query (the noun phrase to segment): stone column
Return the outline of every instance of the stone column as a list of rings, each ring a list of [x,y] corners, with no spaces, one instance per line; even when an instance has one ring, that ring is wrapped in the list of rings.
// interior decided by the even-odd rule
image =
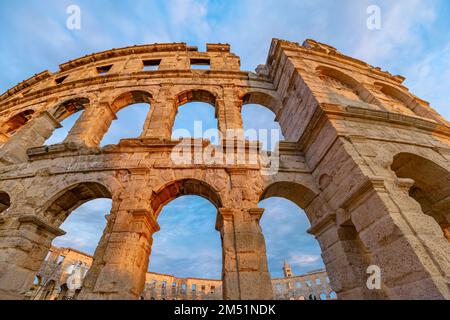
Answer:
[[[370,256],[363,244],[359,238],[355,228],[350,220],[340,221],[336,221],[336,214],[329,214],[320,220],[315,222],[307,232],[315,236],[321,247],[323,260],[329,277],[331,286],[341,300],[368,300],[385,299],[386,297],[383,290],[368,290],[366,283],[368,278],[367,269],[371,263]],[[341,210],[338,216],[345,216],[345,213]]]
[[[265,242],[261,229],[259,225],[259,221],[264,209],[257,208],[244,210],[240,209],[220,208],[217,217],[216,229],[220,231],[222,240],[223,264],[222,278],[223,282],[223,296],[225,300],[269,300],[273,298],[273,294],[270,275],[268,271]]]
[[[27,151],[29,148],[38,147],[44,144],[44,143],[51,135],[56,128],[60,128],[61,124],[49,113],[47,111],[43,111],[39,116],[26,124],[4,143],[0,150],[0,162],[5,164],[25,162],[28,161]]]
[[[159,92],[157,99],[153,100],[151,104],[150,110],[145,121],[144,128],[141,138],[152,138],[159,139],[170,140],[172,135],[172,130],[176,115],[178,110],[173,97],[171,93],[170,88],[164,88]]]
[[[218,120],[218,125],[219,131],[223,134],[225,134],[227,129],[232,129],[236,130],[243,129],[243,124],[241,111],[242,109],[242,100],[237,99],[237,95],[234,88],[224,88],[223,99],[217,99],[216,104],[216,116]]]
[[[23,214],[17,217],[5,217],[0,224],[0,300],[11,299],[24,299],[27,291],[31,288],[35,276],[42,264],[51,246],[51,242],[56,237],[66,233],[62,230],[51,225],[39,217],[32,214]]]
[[[90,147],[98,147],[103,137],[108,130],[112,122],[116,117],[115,113],[107,102],[99,102],[90,104],[87,106],[70,131],[63,143],[73,143]]]
[[[433,218],[424,214],[421,210],[419,204],[408,195],[409,188],[413,185],[413,181],[409,179],[398,179],[394,181],[373,178],[360,188],[358,195],[349,199],[345,204],[361,240],[371,255],[373,264],[379,266],[381,270],[381,280],[389,299],[450,299],[449,283],[450,271],[450,248],[439,226]]]
[[[112,300],[117,299],[139,299],[145,285],[145,278],[147,271],[152,242],[152,235],[160,229],[153,214],[146,210],[121,210],[114,214],[108,222],[108,226],[94,255],[93,265],[87,275],[81,292],[77,299],[95,300],[104,299]]]

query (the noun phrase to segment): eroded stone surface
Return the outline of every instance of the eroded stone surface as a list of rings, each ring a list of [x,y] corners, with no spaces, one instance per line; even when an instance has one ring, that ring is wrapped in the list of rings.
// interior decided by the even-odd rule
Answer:
[[[342,54],[332,47],[308,39],[303,45],[274,38],[265,65],[258,66],[256,73],[240,71],[238,57],[231,53],[228,45],[208,45],[206,53],[182,43],[149,45],[110,50],[77,59],[61,65],[58,73],[43,72],[21,83],[0,96],[0,192],[0,299],[22,299],[28,291],[55,237],[64,233],[59,227],[76,207],[95,198],[111,198],[113,206],[78,299],[137,299],[144,288],[153,234],[159,230],[157,220],[159,211],[164,204],[180,195],[195,194],[208,198],[218,209],[216,228],[221,232],[223,252],[223,298],[228,299],[272,299],[274,295],[268,270],[264,237],[258,222],[264,211],[258,208],[258,201],[270,197],[285,197],[304,209],[312,225],[310,231],[319,241],[331,286],[341,299],[445,299],[449,299],[450,251],[448,238],[450,200],[450,124],[426,103],[409,92],[402,84],[404,79]],[[171,141],[172,126],[179,106],[190,101],[206,102],[215,106],[219,130],[242,128],[241,106],[250,103],[262,104],[274,112],[286,139],[280,146],[279,170],[274,175],[262,175],[262,162],[250,165],[237,162],[209,165],[191,162],[180,164],[173,161],[171,154],[180,141]],[[131,103],[148,102],[151,106],[140,138],[122,140],[119,144],[100,148],[99,144],[118,111]],[[50,146],[42,145],[61,121],[78,110],[83,112],[63,143]],[[381,268],[382,286],[380,290],[368,290],[366,269],[371,264]],[[210,61],[210,70],[191,70],[190,65],[201,59]],[[143,71],[144,65],[159,63],[158,71]],[[195,146],[209,144],[195,139],[183,143]],[[109,72],[102,76],[97,71],[110,66]]]

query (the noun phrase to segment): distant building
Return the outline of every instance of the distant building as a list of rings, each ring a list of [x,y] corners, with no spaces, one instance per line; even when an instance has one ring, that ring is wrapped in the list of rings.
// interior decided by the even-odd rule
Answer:
[[[37,275],[33,286],[27,294],[27,298],[33,300],[57,300],[76,299],[81,290],[84,278],[92,263],[92,257],[82,252],[69,248],[62,248],[52,247]],[[222,300],[222,280],[194,278],[180,278],[170,275],[148,272],[146,276],[146,282],[141,298],[145,300]],[[289,264],[286,260],[283,267],[284,278],[272,279],[274,298],[278,300],[315,300],[336,299],[336,295],[331,289],[327,275],[324,270],[314,271],[295,277]]]
[[[283,269],[283,273],[286,278],[291,278],[293,275],[292,270],[288,262],[286,261],[288,260],[285,260]]]

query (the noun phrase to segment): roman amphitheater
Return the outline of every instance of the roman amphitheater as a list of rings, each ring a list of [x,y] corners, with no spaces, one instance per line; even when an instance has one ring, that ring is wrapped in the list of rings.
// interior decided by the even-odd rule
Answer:
[[[321,278],[341,299],[450,299],[450,124],[424,101],[414,95],[402,84],[405,79],[342,54],[333,47],[308,39],[302,44],[273,39],[266,63],[257,67],[256,72],[240,71],[240,60],[226,44],[206,44],[206,53],[184,43],[142,45],[96,53],[62,64],[56,73],[42,72],[20,83],[0,96],[0,299],[54,298],[54,291],[36,289],[36,279],[45,267],[53,239],[65,233],[60,226],[74,210],[87,201],[99,198],[113,199],[106,227],[90,262],[80,253],[80,263],[73,267],[84,277],[72,277],[66,285],[76,289],[76,299],[161,299],[162,286],[151,288],[155,281],[166,281],[167,298],[194,298],[191,292],[207,291],[215,297],[237,300],[291,298],[276,291],[279,283],[291,285],[290,279],[271,279],[268,269],[265,240],[259,222],[265,211],[257,206],[261,200],[276,197],[286,198],[304,210],[311,224],[308,232],[317,238],[330,283]],[[220,232],[222,244],[222,278],[214,285],[207,279],[179,279],[147,273],[154,233],[159,231],[158,216],[162,208],[173,199],[186,195],[196,195],[208,199],[217,209],[216,229]],[[285,139],[267,162],[260,156],[256,161],[245,161],[261,148],[240,136],[228,134],[242,129],[241,107],[247,104],[261,104],[275,114]],[[213,146],[205,139],[171,140],[173,123],[179,106],[194,101],[207,103],[213,106],[223,140]],[[100,142],[119,110],[135,103],[149,103],[151,107],[140,136],[102,147]],[[55,145],[45,145],[46,140],[64,119],[77,112],[82,113],[64,141]],[[369,266],[378,266],[381,286],[374,289],[367,285]],[[181,145],[190,151],[182,162],[173,160],[173,152]],[[215,161],[202,162],[204,148],[214,153]],[[58,291],[63,297],[70,288],[62,287]],[[194,69],[197,65],[208,66],[203,70]]]

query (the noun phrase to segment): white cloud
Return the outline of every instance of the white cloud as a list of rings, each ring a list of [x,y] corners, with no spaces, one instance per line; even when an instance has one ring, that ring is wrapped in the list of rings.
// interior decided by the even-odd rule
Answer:
[[[307,267],[315,264],[321,260],[321,257],[317,255],[301,254],[294,254],[289,257],[289,261],[292,266],[303,267]]]
[[[172,0],[165,3],[168,14],[165,18],[169,25],[172,33],[176,38],[180,38],[190,33],[195,36],[200,36],[209,33],[210,31],[209,23],[207,18],[208,10],[208,2],[204,0]],[[174,40],[177,42],[181,40]]]
[[[386,59],[394,59],[399,57],[399,52],[413,48],[417,50],[423,47],[423,39],[418,31],[421,28],[433,23],[436,18],[436,9],[432,2],[425,2],[418,0],[399,0],[394,2],[381,2],[384,4],[381,8],[381,30],[370,30],[362,28],[364,31],[360,40],[353,51],[353,55],[371,63],[383,62]]]
[[[432,102],[432,106],[448,119],[450,119],[450,96],[449,92],[450,80],[450,46],[448,43],[439,48],[438,48],[424,55],[422,59],[417,61],[415,64],[411,64],[404,69],[404,73],[407,78],[406,83],[410,88],[411,92],[417,95],[421,98]]]

